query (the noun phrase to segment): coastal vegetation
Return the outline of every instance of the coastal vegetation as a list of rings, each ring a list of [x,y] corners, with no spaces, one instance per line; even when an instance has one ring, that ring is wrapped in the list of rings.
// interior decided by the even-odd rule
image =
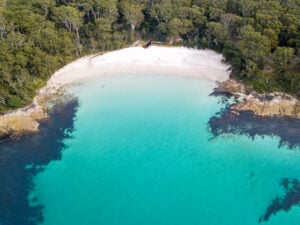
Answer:
[[[0,113],[30,104],[38,89],[45,85],[50,76],[58,69],[67,63],[80,56],[105,50],[119,49],[139,39],[146,40],[150,39],[163,42],[193,47],[213,49],[223,54],[225,59],[231,66],[233,77],[243,81],[258,92],[270,92],[277,91],[289,93],[300,99],[300,0],[0,0]]]

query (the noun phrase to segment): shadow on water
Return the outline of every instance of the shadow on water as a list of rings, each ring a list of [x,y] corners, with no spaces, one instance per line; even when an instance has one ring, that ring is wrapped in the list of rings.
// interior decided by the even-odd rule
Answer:
[[[61,160],[62,151],[65,147],[63,140],[71,137],[74,126],[75,115],[78,107],[78,101],[75,98],[67,103],[55,106],[50,115],[50,119],[41,123],[39,134],[29,134],[17,139],[10,139],[0,144],[0,225],[35,225],[43,222],[43,205],[37,205],[33,206],[29,204],[28,196],[34,187],[33,180],[34,176],[42,170],[51,160]]]
[[[218,137],[227,136],[228,134],[239,135],[245,135],[252,139],[254,139],[256,135],[263,136],[276,136],[280,138],[279,147],[285,146],[292,150],[300,150],[300,120],[295,118],[273,117],[262,117],[254,115],[252,112],[241,112],[238,115],[231,112],[227,106],[225,109],[214,116],[208,121],[209,128],[214,138]],[[300,206],[300,180],[284,178],[279,182],[285,191],[285,195],[281,197],[276,197],[271,201],[264,214],[259,218],[258,222],[264,222],[269,220],[271,216],[276,214],[277,212],[282,211],[288,212],[294,206]]]

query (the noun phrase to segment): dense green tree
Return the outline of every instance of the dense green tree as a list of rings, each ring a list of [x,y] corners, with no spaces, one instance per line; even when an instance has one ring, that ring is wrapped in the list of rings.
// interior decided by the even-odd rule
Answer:
[[[291,59],[293,55],[294,51],[292,48],[284,47],[278,47],[276,50],[274,56],[275,54],[275,61],[278,65],[283,66],[285,66]]]
[[[173,7],[171,0],[167,0],[163,1],[164,0],[158,0],[160,1],[155,1],[155,3],[151,6],[150,11],[150,15],[154,18],[155,18],[158,23],[158,24],[163,23],[169,24],[168,23],[173,17],[173,10],[172,5]]]
[[[221,23],[213,22],[208,22],[207,25],[206,36],[208,40],[209,46],[220,51],[221,51],[226,40],[228,35],[227,29],[225,29],[223,28]]]
[[[61,6],[54,9],[54,11],[55,19],[60,23],[70,32],[71,32],[75,31],[76,35],[76,55],[79,56],[80,54],[80,47],[81,49],[80,42],[80,37],[79,30],[82,25],[82,13],[81,13],[75,8],[68,6]]]
[[[7,101],[7,104],[9,107],[16,108],[20,107],[21,101],[20,97],[18,96],[10,96]]]
[[[262,68],[267,58],[270,53],[270,43],[268,38],[255,31],[254,30],[251,26],[247,25],[247,26],[242,27],[240,32],[241,36],[242,39],[239,41],[237,46],[241,53],[241,55],[243,59],[247,59],[248,61],[251,65],[251,67],[255,67],[255,66],[251,64],[255,63],[258,67]]]
[[[148,0],[0,0],[0,113],[12,108],[26,105],[30,103],[37,90],[44,85],[53,72],[80,55],[101,51],[121,48],[138,38],[151,39],[161,41],[171,40],[180,37],[184,45],[191,46],[209,47],[223,53],[226,60],[231,66],[233,76],[246,82],[258,91],[284,91],[300,97],[300,0]]]
[[[139,3],[139,1],[135,0],[121,0],[119,8],[120,8],[120,12],[123,14],[125,21],[130,24],[132,34],[133,32],[134,34],[135,29],[140,26],[144,18],[143,9],[144,11],[144,4]]]

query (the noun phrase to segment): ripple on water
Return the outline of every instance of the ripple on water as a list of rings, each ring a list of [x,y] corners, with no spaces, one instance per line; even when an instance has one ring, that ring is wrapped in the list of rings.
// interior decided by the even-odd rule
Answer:
[[[31,221],[23,224],[36,224],[33,220],[38,220],[44,225],[69,224],[75,225],[90,224],[116,225],[123,224],[147,224],[228,225],[236,224],[251,225],[259,224],[259,219],[269,225],[289,225],[293,222],[300,223],[300,208],[295,204],[291,204],[291,195],[298,186],[294,186],[295,181],[300,180],[300,153],[296,147],[292,152],[286,145],[279,146],[280,139],[266,133],[264,138],[259,133],[248,138],[247,133],[235,132],[234,126],[222,133],[222,126],[213,126],[219,124],[234,125],[235,119],[223,123],[216,119],[214,124],[211,119],[224,105],[215,97],[209,96],[215,84],[209,81],[190,78],[163,76],[109,76],[72,88],[80,103],[74,124],[74,110],[63,111],[68,118],[56,121],[51,130],[46,130],[43,138],[36,140],[45,144],[50,137],[53,148],[43,163],[38,162],[48,150],[32,147],[30,151],[43,152],[27,160],[21,159],[21,155],[16,161],[23,160],[19,169],[23,174],[25,165],[44,165],[44,169],[29,176],[25,173],[26,182],[34,176],[34,183],[23,193],[22,202],[27,205],[26,197],[30,192],[30,198],[35,199],[33,206],[41,207],[36,214],[24,213],[24,221]],[[72,130],[72,139],[66,134],[65,129]],[[216,129],[223,138],[214,138]],[[6,220],[3,224],[18,224]],[[54,136],[45,138],[49,131]],[[29,187],[27,183],[19,187]],[[284,208],[289,201],[290,207]]]

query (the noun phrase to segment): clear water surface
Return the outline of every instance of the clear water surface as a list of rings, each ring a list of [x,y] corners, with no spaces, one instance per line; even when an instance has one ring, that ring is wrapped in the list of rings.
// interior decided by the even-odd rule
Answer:
[[[79,99],[80,105],[77,115],[73,137],[65,140],[67,146],[60,161],[52,161],[43,172],[39,173],[34,180],[35,188],[28,198],[38,200],[38,204],[44,204],[44,225],[191,225],[255,225],[266,210],[273,198],[285,194],[279,183],[282,178],[291,178],[300,179],[300,151],[278,148],[278,139],[273,137],[257,137],[253,140],[243,136],[231,136],[213,139],[209,131],[208,120],[223,107],[218,98],[209,96],[215,84],[210,81],[198,79],[168,76],[129,76],[108,76],[71,88]],[[283,225],[300,224],[300,207],[295,206],[288,212],[281,211],[262,224],[271,225]]]

